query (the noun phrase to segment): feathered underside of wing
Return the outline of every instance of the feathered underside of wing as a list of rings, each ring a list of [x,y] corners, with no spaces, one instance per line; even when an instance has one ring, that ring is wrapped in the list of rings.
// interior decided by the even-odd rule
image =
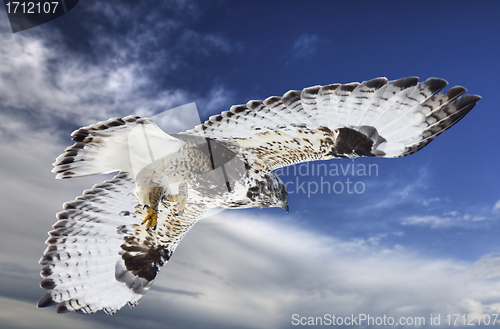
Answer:
[[[159,158],[163,155],[175,152],[182,146],[182,142],[164,132],[149,118],[141,118],[137,116],[128,116],[123,118],[114,118],[75,130],[71,135],[76,143],[66,149],[64,153],[57,157],[52,172],[57,173],[56,178],[60,179],[116,172],[133,172],[134,168],[141,168],[154,161],[148,150],[159,150],[160,154],[153,154],[153,158]]]
[[[126,304],[134,306],[149,289],[161,267],[169,260],[177,245],[186,233],[197,221],[205,210],[204,206],[188,205],[182,216],[174,216],[174,207],[162,203],[159,208],[157,229],[145,231],[145,226],[140,224],[145,215],[139,206],[134,194],[134,180],[122,172],[111,180],[95,186],[73,201],[64,204],[64,211],[57,214],[58,221],[54,225],[46,242],[48,246],[39,263],[43,265],[41,287],[50,290],[38,301],[38,307],[57,305],[57,312],[75,311],[85,313],[92,313],[102,310],[111,315]]]
[[[249,157],[256,156],[255,161],[267,163],[268,168],[273,169],[299,162],[340,157],[372,156],[383,157],[399,157],[414,153],[426,145],[437,136],[455,124],[474,107],[480,97],[475,95],[460,96],[466,92],[465,88],[458,86],[449,89],[446,93],[436,94],[448,84],[444,79],[432,78],[420,83],[416,77],[409,77],[389,82],[386,78],[379,78],[361,83],[337,84],[310,87],[299,91],[289,91],[281,97],[272,96],[262,101],[251,101],[244,105],[233,106],[230,110],[209,118],[205,123],[185,132],[188,134],[229,141],[242,148],[243,153],[251,153]]]
[[[66,148],[64,153],[59,156],[53,164],[52,172],[57,174],[56,178],[69,178],[97,174],[108,173],[121,170],[126,171],[127,167],[131,167],[129,157],[127,141],[130,130],[138,124],[150,122],[149,118],[138,122],[139,117],[135,116],[129,116],[124,118],[114,118],[101,122],[77,129],[71,135],[76,143]]]

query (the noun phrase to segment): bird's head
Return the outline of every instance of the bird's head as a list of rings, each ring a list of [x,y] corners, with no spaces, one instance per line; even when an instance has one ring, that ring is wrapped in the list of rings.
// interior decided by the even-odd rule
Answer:
[[[288,197],[288,193],[287,189],[285,185],[278,176],[272,173],[272,179],[270,180],[269,189],[272,194],[274,203],[273,206],[275,207],[279,207],[283,209],[288,213],[289,212]]]

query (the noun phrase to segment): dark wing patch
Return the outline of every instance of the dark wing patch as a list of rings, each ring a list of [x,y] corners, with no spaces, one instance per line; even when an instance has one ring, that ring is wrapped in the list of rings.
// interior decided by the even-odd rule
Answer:
[[[354,129],[348,128],[338,128],[338,135],[335,141],[334,153],[334,157],[352,157],[353,155],[362,156],[376,156],[372,153],[373,141],[366,135]]]
[[[175,207],[169,202],[163,202],[159,206],[157,230],[145,230],[145,226],[138,223],[133,223],[133,231],[128,233],[123,237],[124,243],[120,245],[121,250],[118,252],[123,260],[116,263],[115,272],[115,277],[118,282],[124,283],[134,292],[142,295],[146,293],[156,277],[159,271],[170,259],[178,244],[190,228],[198,221],[202,214],[206,211],[206,206],[187,204],[181,216],[176,215]],[[136,212],[140,214],[140,219],[144,216],[142,208],[140,206],[136,208]]]
[[[87,313],[92,313],[103,310],[110,315],[127,304],[133,307],[148,290],[161,267],[168,261],[180,241],[205,210],[202,206],[187,206],[183,216],[174,216],[174,207],[167,204],[160,204],[157,231],[146,231],[145,226],[140,223],[145,214],[137,210],[138,203],[133,192],[135,187],[134,180],[123,172],[109,181],[96,185],[75,200],[63,204],[64,211],[57,214],[58,221],[54,225],[46,242],[48,246],[40,260],[42,280],[40,284],[42,288],[49,290],[38,302],[38,307],[45,307],[57,304],[57,312],[73,311]]]

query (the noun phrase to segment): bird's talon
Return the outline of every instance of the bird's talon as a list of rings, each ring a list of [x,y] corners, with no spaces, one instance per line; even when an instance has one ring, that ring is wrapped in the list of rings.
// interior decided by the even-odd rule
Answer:
[[[156,229],[157,223],[157,212],[153,209],[148,206],[147,207],[147,214],[141,224],[141,225],[145,223],[146,223],[146,230],[150,230],[148,229],[151,228],[154,230]]]

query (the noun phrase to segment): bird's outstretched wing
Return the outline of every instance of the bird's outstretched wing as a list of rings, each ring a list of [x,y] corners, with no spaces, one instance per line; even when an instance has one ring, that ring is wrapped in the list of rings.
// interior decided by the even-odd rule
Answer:
[[[187,205],[182,216],[174,216],[174,208],[162,203],[159,208],[157,229],[148,231],[139,223],[144,216],[134,195],[134,181],[125,173],[120,173],[111,180],[95,186],[73,201],[64,204],[64,211],[57,214],[58,221],[54,225],[46,242],[48,246],[40,261],[43,266],[41,287],[50,290],[38,301],[38,308],[58,304],[57,312],[75,311],[86,313],[92,313],[103,310],[110,315],[127,304],[134,306],[149,289],[159,270],[170,258],[181,239],[207,209],[201,205]]]
[[[409,77],[389,82],[386,78],[379,78],[361,83],[337,84],[310,87],[299,91],[292,90],[280,97],[270,97],[262,101],[251,101],[244,105],[233,106],[230,110],[209,118],[209,120],[185,133],[231,142],[238,146],[256,166],[260,166],[270,170],[306,161],[328,159],[338,157],[372,156],[381,157],[399,157],[411,154],[422,148],[443,132],[455,124],[474,107],[480,97],[475,95],[460,96],[466,92],[465,88],[458,86],[449,89],[446,94],[438,92],[448,84],[444,79],[432,78],[420,83],[416,77]]]
[[[57,173],[56,178],[61,179],[93,175],[117,172],[127,172],[135,175],[143,168],[157,159],[176,152],[184,143],[171,135],[167,134],[150,119],[131,115],[123,118],[114,118],[75,130],[71,135],[76,143],[65,149],[64,153],[57,157],[52,172]]]

